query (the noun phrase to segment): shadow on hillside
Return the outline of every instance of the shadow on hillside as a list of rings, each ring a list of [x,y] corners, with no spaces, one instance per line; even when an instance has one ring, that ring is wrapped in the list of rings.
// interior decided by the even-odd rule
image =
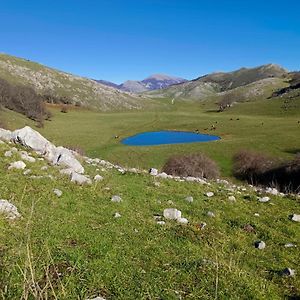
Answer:
[[[285,152],[291,154],[296,154],[300,153],[300,148],[295,148],[297,149],[286,149]]]
[[[249,183],[258,186],[274,187],[285,193],[296,193],[300,192],[300,154],[296,155],[292,160],[284,162],[279,162],[278,160],[270,158],[262,154],[248,151],[241,151],[234,156],[234,174],[238,179],[245,180]]]

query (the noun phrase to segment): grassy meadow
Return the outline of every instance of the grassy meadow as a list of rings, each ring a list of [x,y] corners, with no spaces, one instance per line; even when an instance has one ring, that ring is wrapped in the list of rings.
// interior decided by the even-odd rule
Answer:
[[[218,163],[224,177],[231,177],[232,157],[239,149],[252,149],[285,159],[291,158],[300,148],[300,123],[300,104],[298,99],[297,105],[287,110],[281,109],[284,99],[272,99],[238,104],[227,111],[220,113],[216,111],[216,105],[211,102],[198,103],[192,102],[179,102],[174,105],[164,105],[161,110],[108,113],[102,113],[72,108],[66,113],[61,113],[59,108],[50,108],[53,115],[52,121],[46,121],[44,128],[38,130],[55,144],[78,148],[82,149],[86,154],[92,157],[100,157],[125,166],[145,168],[155,167],[160,168],[170,156],[178,154],[200,152],[204,152]],[[126,146],[121,143],[122,138],[141,132],[160,130],[179,130],[196,131],[220,136],[221,140],[213,142],[139,147]],[[28,119],[14,113],[5,111],[0,115],[9,128],[18,128],[26,124],[33,125]],[[217,130],[209,130],[213,124]],[[168,99],[164,103],[171,103]],[[116,140],[115,136],[120,136]]]
[[[203,186],[197,183],[179,182],[154,178],[148,175],[122,174],[113,170],[97,170],[97,166],[85,166],[87,174],[91,176],[100,173],[105,179],[90,186],[77,186],[58,173],[58,168],[50,167],[45,171],[40,168],[48,164],[43,161],[26,164],[32,171],[30,176],[23,175],[21,171],[6,171],[10,162],[18,159],[18,153],[10,158],[2,158],[0,162],[0,190],[1,198],[7,199],[17,206],[23,218],[11,222],[0,217],[0,299],[89,299],[98,296],[110,299],[290,299],[300,295],[300,285],[299,276],[291,277],[282,276],[281,271],[289,266],[299,274],[299,248],[285,248],[286,242],[298,245],[300,238],[299,224],[288,219],[290,214],[299,212],[300,202],[296,197],[273,197],[269,203],[258,203],[256,193],[248,188],[244,191],[228,190],[220,185]],[[163,209],[176,206],[189,221],[189,225],[181,225],[173,221],[167,221],[165,225],[156,224],[154,215],[162,215]],[[266,242],[266,248],[260,251],[253,246],[258,239]],[[111,195],[121,195],[122,203],[111,203]],[[59,199],[53,192],[54,187],[60,189],[63,194]],[[0,145],[1,156],[9,149],[9,145]],[[211,190],[216,194],[210,199],[203,194]],[[193,203],[188,203],[184,198],[190,195],[194,197]],[[228,195],[235,195],[236,202],[229,202]],[[43,176],[51,174],[53,179],[46,177],[29,178],[33,176]],[[251,224],[253,231],[245,229],[246,224]],[[212,218],[207,215],[210,210],[216,215]],[[121,218],[113,218],[116,212],[121,214]],[[201,229],[203,221],[208,225]]]
[[[299,243],[300,239],[299,223],[291,221],[289,215],[300,212],[300,201],[296,196],[272,196],[269,203],[258,203],[256,193],[248,187],[244,189],[229,189],[219,184],[203,185],[195,183],[158,179],[145,174],[121,174],[114,170],[104,169],[100,166],[84,165],[87,174],[92,177],[96,174],[102,175],[105,180],[88,186],[77,186],[61,175],[57,167],[48,166],[48,170],[41,170],[46,161],[26,164],[33,172],[26,176],[20,171],[7,170],[9,163],[20,158],[16,152],[13,157],[4,157],[4,152],[11,147],[4,143],[0,148],[0,195],[18,207],[22,219],[11,221],[0,216],[0,299],[90,299],[99,295],[107,299],[297,299],[300,295]],[[102,113],[74,108],[63,114],[59,108],[49,107],[53,115],[52,121],[46,121],[44,128],[35,128],[55,144],[82,148],[89,156],[99,157],[131,167],[161,167],[169,156],[181,153],[204,152],[217,161],[222,170],[223,176],[231,177],[231,156],[238,150],[244,148],[256,149],[284,159],[289,158],[300,148],[299,108],[285,111],[281,109],[283,99],[238,104],[229,110],[219,114],[212,103],[176,103],[161,110],[108,113]],[[131,147],[120,144],[121,139],[139,132],[159,129],[200,131],[219,135],[222,139],[216,142],[146,147]],[[162,215],[163,210],[169,207],[180,209],[189,222],[186,226],[168,220],[165,225],[157,225],[154,215]],[[36,126],[33,122],[18,114],[3,109],[0,113],[2,122],[11,130],[25,125]],[[282,276],[281,271],[288,267],[296,271],[296,277]],[[266,244],[266,248],[258,251],[253,244],[262,239]],[[120,204],[110,202],[112,195],[120,195],[123,200]],[[59,199],[53,192],[54,187],[64,192]],[[204,195],[210,190],[215,194],[211,199]],[[193,195],[194,201],[190,204],[184,199]],[[217,130],[203,130],[214,124]],[[284,247],[288,243],[293,243],[299,247]],[[236,202],[229,201],[228,196],[235,196]],[[113,218],[116,212],[121,214],[121,218]],[[207,216],[209,211],[214,213],[215,217]],[[246,229],[250,223],[253,230]],[[205,228],[201,229],[203,223],[207,224]],[[42,176],[34,178],[30,175]]]

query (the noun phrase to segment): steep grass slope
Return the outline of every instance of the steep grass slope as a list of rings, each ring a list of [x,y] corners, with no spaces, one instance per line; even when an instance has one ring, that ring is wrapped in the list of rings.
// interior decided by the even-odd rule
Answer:
[[[144,97],[122,92],[118,90],[96,82],[90,79],[77,76],[56,70],[31,61],[3,54],[0,54],[0,77],[14,84],[26,85],[33,88],[42,95],[48,95],[67,99],[71,103],[104,111],[111,110],[140,109],[150,105],[150,100]]]
[[[0,215],[0,299],[86,299],[100,296],[106,299],[295,299],[300,296],[299,258],[300,224],[289,219],[289,215],[300,212],[299,198],[271,196],[269,203],[257,202],[257,194],[250,188],[229,187],[213,183],[209,186],[193,183],[159,179],[145,174],[120,173],[97,164],[85,166],[86,172],[92,177],[99,172],[105,179],[90,186],[77,186],[61,175],[57,167],[49,166],[44,160],[26,164],[33,171],[28,175],[23,175],[23,171],[7,170],[8,163],[21,159],[16,151],[12,157],[4,157],[4,152],[10,149],[13,145],[1,144],[0,149],[0,196],[16,205],[23,218],[12,221],[6,220],[4,215]],[[166,219],[166,225],[159,225],[156,220],[168,206],[180,209],[189,222],[186,226]],[[295,270],[296,276],[284,276],[282,272],[286,267]],[[260,250],[255,248],[255,242],[261,240],[266,243],[266,249]],[[122,203],[114,203],[110,200],[112,195],[121,195]],[[53,191],[54,187],[62,190],[62,196],[58,198]],[[192,195],[194,200],[191,204],[184,199]],[[216,194],[210,198],[204,195],[208,191]],[[236,201],[229,200],[229,196],[235,196]],[[114,217],[116,211],[120,214],[119,218]],[[286,243],[298,246],[285,247]],[[213,212],[215,217],[209,216],[208,212]]]

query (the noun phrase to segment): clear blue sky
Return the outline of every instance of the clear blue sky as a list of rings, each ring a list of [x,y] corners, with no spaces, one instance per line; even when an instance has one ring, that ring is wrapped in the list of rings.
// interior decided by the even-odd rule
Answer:
[[[87,0],[2,0],[0,11],[0,51],[39,62],[68,72],[93,78],[110,80],[118,83],[128,79],[141,79],[153,73],[166,73],[191,79],[210,72],[234,70],[243,66],[254,66],[272,62],[280,64],[291,70],[300,69],[300,1],[274,1],[241,0],[237,1],[165,0],[101,0],[97,1]]]

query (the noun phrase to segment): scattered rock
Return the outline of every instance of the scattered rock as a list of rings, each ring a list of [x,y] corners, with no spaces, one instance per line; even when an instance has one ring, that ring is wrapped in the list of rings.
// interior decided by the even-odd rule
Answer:
[[[91,179],[84,175],[76,173],[77,172],[72,172],[71,177],[71,182],[77,183],[77,184],[81,185],[88,184],[92,184],[92,183]]]
[[[11,157],[13,154],[11,150],[7,151],[4,153],[5,158],[6,157]]]
[[[204,194],[208,197],[213,197],[214,195],[214,193],[212,192],[208,192]]]
[[[23,175],[27,175],[31,173],[32,172],[31,169],[28,169],[24,171],[23,174]]]
[[[9,167],[8,166],[9,171],[11,169],[24,169],[26,168],[26,164],[22,161],[18,161],[11,163]]]
[[[269,188],[266,188],[265,192],[269,194],[273,195],[277,196],[275,195],[279,195],[279,191],[275,188],[267,187]]]
[[[62,191],[58,189],[55,188],[53,191],[54,193],[57,197],[61,197],[62,195]]]
[[[265,203],[270,201],[270,198],[267,196],[263,197],[258,197],[258,201],[262,203]]]
[[[231,202],[236,202],[236,200],[235,196],[232,195],[228,197],[228,200]]]
[[[177,219],[177,222],[183,224],[188,224],[188,219],[180,217],[180,218]]]
[[[294,214],[291,216],[291,220],[296,222],[300,222],[300,214]]]
[[[4,141],[9,142],[11,139],[12,132],[11,131],[0,128],[0,139]]]
[[[48,166],[42,166],[41,169],[41,171],[45,171],[48,170]]]
[[[259,217],[261,215],[258,213],[254,213],[254,216]]]
[[[166,208],[168,209],[164,209],[163,214],[164,218],[172,220],[177,220],[181,218],[181,213],[182,215],[181,211],[174,208]]]
[[[165,225],[166,224],[165,221],[157,221],[157,224],[160,225]]]
[[[121,216],[121,214],[117,212],[114,214],[114,218],[120,218]]]
[[[295,270],[294,270],[290,268],[287,268],[283,270],[282,273],[283,276],[294,277],[295,275]]]
[[[157,176],[158,174],[158,170],[154,168],[152,168],[149,170],[149,174],[153,176]]]
[[[256,248],[261,250],[265,248],[266,246],[266,245],[264,241],[257,241],[256,243],[255,241],[255,246]]]
[[[213,212],[209,211],[207,212],[207,216],[212,217],[213,217],[214,219],[215,215]]]
[[[185,198],[186,201],[190,203],[194,202],[193,201],[193,197],[191,196],[189,196]]]
[[[156,176],[162,178],[164,179],[169,178],[169,175],[164,172],[160,173]]]
[[[113,195],[111,198],[111,201],[117,203],[121,202],[122,200],[122,198],[121,197],[117,195]]]
[[[125,174],[126,172],[126,170],[122,168],[117,168],[117,171],[121,173],[121,174]]]
[[[33,163],[37,160],[35,158],[31,156],[25,151],[21,151],[20,154],[21,159],[29,162]]]
[[[160,182],[156,182],[158,181],[154,182],[154,186],[159,187],[160,186]]]
[[[283,246],[286,248],[290,248],[297,247],[295,244],[291,243],[287,243]]]
[[[104,179],[101,175],[97,174],[96,176],[95,174],[94,181],[99,182],[97,181],[102,181]]]
[[[106,299],[100,296],[90,299],[85,299],[88,300],[106,300]]]
[[[0,201],[0,214],[2,214],[6,215],[6,218],[9,219],[13,220],[20,217],[21,216],[19,212],[18,211],[17,207],[12,204],[6,200],[2,199]]]

